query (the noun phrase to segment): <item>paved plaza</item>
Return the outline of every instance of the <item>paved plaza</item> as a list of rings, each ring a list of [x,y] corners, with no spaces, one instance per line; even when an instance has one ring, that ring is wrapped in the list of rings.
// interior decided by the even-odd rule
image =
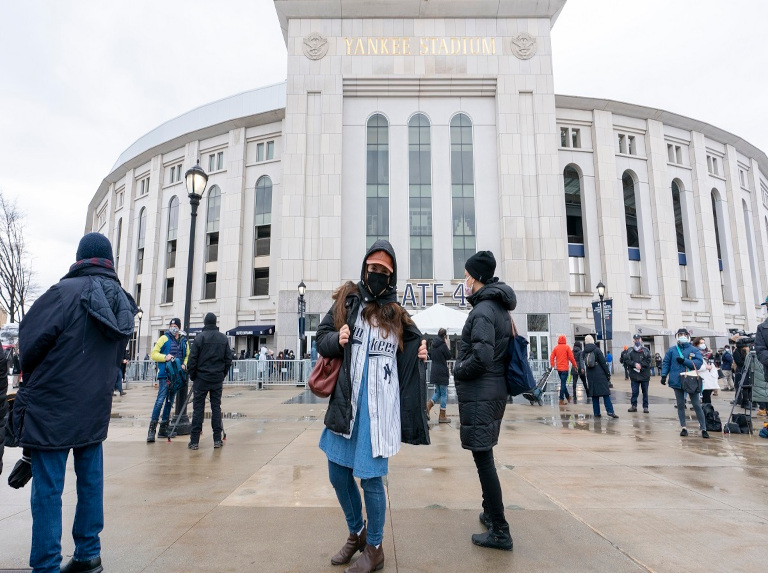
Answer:
[[[508,407],[495,456],[514,542],[513,553],[473,547],[469,535],[479,532],[480,488],[471,454],[459,446],[458,408],[454,401],[447,407],[451,423],[438,425],[432,413],[430,446],[406,446],[391,460],[388,480],[388,512],[385,533],[385,571],[416,572],[519,571],[523,572],[756,571],[764,567],[768,522],[768,441],[752,435],[699,437],[695,421],[689,421],[690,437],[680,438],[672,391],[652,379],[650,414],[628,413],[629,383],[615,378],[614,399],[619,420],[593,419],[591,404],[559,406],[549,398],[541,408],[520,401]],[[330,559],[347,537],[344,519],[327,478],[326,458],[318,448],[325,405],[297,386],[256,390],[246,387],[226,387],[223,402],[227,440],[223,449],[213,450],[208,419],[198,452],[186,449],[187,437],[145,444],[148,417],[155,394],[153,387],[132,385],[125,397],[114,399],[113,418],[105,448],[105,528],[102,535],[102,558],[107,572],[253,571],[258,572],[341,572],[343,568],[330,566]],[[7,474],[20,455],[19,449],[7,449],[0,499],[0,569],[27,567],[31,534],[30,487],[15,491],[6,485]],[[70,533],[76,497],[71,457],[64,497],[64,561],[74,550]],[[733,394],[721,392],[714,403],[725,421]]]

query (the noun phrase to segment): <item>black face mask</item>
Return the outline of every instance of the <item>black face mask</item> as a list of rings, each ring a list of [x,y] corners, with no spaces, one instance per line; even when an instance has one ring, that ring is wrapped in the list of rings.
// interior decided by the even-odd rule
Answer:
[[[366,279],[366,287],[373,296],[376,297],[382,294],[388,286],[390,277],[386,274],[373,272],[368,272]]]

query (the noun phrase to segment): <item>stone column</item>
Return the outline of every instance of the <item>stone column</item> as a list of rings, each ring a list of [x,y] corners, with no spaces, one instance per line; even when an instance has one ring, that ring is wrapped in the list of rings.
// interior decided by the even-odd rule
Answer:
[[[648,168],[654,243],[655,248],[657,272],[659,280],[659,295],[661,306],[664,312],[665,327],[672,330],[679,328],[682,324],[681,288],[674,215],[671,191],[671,179],[666,171],[667,159],[667,151],[662,122],[648,119],[646,135],[646,154],[648,158]]]
[[[722,293],[720,286],[720,273],[718,259],[714,217],[712,211],[712,203],[706,157],[706,145],[704,135],[698,132],[691,132],[691,143],[689,148],[693,187],[692,201],[695,214],[695,227],[698,232],[698,243],[693,239],[690,251],[700,264],[700,273],[695,273],[698,278],[697,294],[705,299],[706,307],[710,314],[710,328],[725,331],[725,318]]]
[[[606,298],[613,298],[613,340],[608,350],[621,348],[631,342],[628,318],[629,285],[628,278],[628,253],[626,247],[623,193],[617,173],[615,135],[611,113],[599,110],[594,110],[592,130],[595,174],[594,178],[598,212],[598,224],[602,265],[602,280],[606,287]]]

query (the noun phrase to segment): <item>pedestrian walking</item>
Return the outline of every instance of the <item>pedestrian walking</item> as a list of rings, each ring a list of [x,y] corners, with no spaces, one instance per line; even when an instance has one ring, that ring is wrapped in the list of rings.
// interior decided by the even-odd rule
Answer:
[[[430,356],[431,362],[430,382],[435,385],[435,390],[434,394],[426,404],[427,418],[430,419],[431,408],[439,401],[440,411],[438,423],[449,423],[450,421],[446,415],[447,405],[447,392],[449,381],[449,373],[447,363],[451,356],[447,344],[447,332],[445,328],[439,329],[437,337],[433,339]]]
[[[6,417],[8,413],[7,397],[8,385],[9,362],[12,366],[12,359],[0,351],[0,474],[2,474],[3,466],[3,459],[5,439],[5,435]],[[13,349],[10,350],[12,355]]]
[[[660,375],[662,366],[662,359],[661,354],[657,352],[655,355],[654,360],[656,368],[656,374],[657,372],[659,376]]]
[[[729,346],[724,346],[721,361],[721,370],[724,376],[723,380],[724,380],[723,384],[725,385],[724,391],[734,391],[733,371],[732,371],[734,359]]]
[[[193,382],[193,415],[188,449],[195,450],[199,449],[199,439],[202,429],[206,396],[210,396],[211,410],[211,424],[213,436],[213,447],[217,449],[223,446],[222,435],[223,429],[222,425],[221,402],[224,378],[226,377],[232,362],[232,352],[227,337],[218,330],[216,315],[210,312],[205,315],[203,329],[197,336],[191,346],[188,364],[189,377]]]
[[[699,375],[702,381],[702,404],[711,404],[711,397],[719,388],[717,369],[714,364],[714,358],[711,352],[707,348],[706,343],[702,337],[693,338],[692,344],[699,349],[702,355],[703,363],[702,367],[699,371]]]
[[[690,393],[685,392],[682,386],[681,376],[684,372],[698,370],[703,366],[703,359],[699,349],[691,345],[689,331],[683,327],[676,332],[677,344],[668,349],[663,360],[661,374],[661,384],[666,384],[669,378],[669,387],[673,389],[675,394],[681,430],[679,435],[687,437],[685,397],[687,393],[695,412],[700,426],[702,438],[709,438],[704,414],[701,405],[698,392]]]
[[[134,329],[134,317],[139,310],[130,295],[122,289],[115,272],[111,243],[100,233],[89,233],[80,240],[75,262],[63,278],[34,302],[19,326],[19,344],[24,381],[16,396],[13,413],[15,436],[21,447],[30,450],[33,481],[31,495],[32,533],[30,564],[35,572],[82,572],[97,573],[102,572],[100,534],[104,524],[103,499],[103,463],[102,442],[106,439],[112,402],[112,387],[119,372],[124,348]],[[72,533],[75,547],[72,559],[61,570],[62,500],[69,451],[73,451],[77,499]]]
[[[421,340],[421,333],[397,300],[397,267],[395,253],[389,241],[379,239],[368,250],[362,263],[361,279],[357,284],[348,282],[339,287],[333,295],[334,302],[317,330],[317,350],[325,358],[343,358],[338,379],[327,408],[319,446],[327,456],[330,480],[346,519],[349,535],[345,545],[330,559],[333,565],[347,564],[359,550],[363,554],[344,572],[349,573],[366,573],[381,569],[384,564],[383,538],[386,507],[386,494],[382,478],[388,474],[388,460],[400,450],[401,442],[413,444],[430,444],[426,413],[426,388],[423,362],[427,359],[426,343]],[[354,478],[360,478],[366,507],[367,525],[363,518],[361,494]]]
[[[115,385],[113,391],[113,395],[118,391],[120,396],[124,396],[123,385],[125,381],[126,371],[127,366],[130,362],[131,356],[129,345],[126,345],[121,362],[121,365],[118,378],[116,377]]]
[[[639,394],[642,389],[642,405],[644,413],[649,413],[649,402],[648,395],[652,358],[648,349],[643,345],[641,336],[638,334],[633,335],[633,347],[623,353],[623,362],[625,369],[629,371],[632,392],[631,397],[631,406],[627,412],[636,412]]]
[[[502,491],[494,460],[493,449],[497,443],[507,400],[505,377],[507,361],[507,348],[511,332],[510,312],[516,308],[516,296],[512,288],[495,277],[496,261],[492,251],[479,251],[465,262],[464,292],[472,308],[462,331],[454,373],[460,416],[460,436],[462,447],[471,451],[478,472],[483,498],[480,522],[489,529],[486,533],[472,535],[472,542],[478,546],[507,550],[513,550],[513,542],[505,516]]]
[[[628,346],[625,345],[620,355],[620,363],[622,364],[624,371],[625,377],[625,381],[629,379],[629,369],[625,362],[625,358],[628,351]]]
[[[595,418],[601,418],[600,399],[602,397],[608,417],[617,419],[610,396],[610,372],[606,358],[599,347],[595,344],[594,338],[589,334],[585,338],[585,345],[581,357],[582,361],[579,367],[580,371],[584,373],[587,383],[587,395],[592,398],[593,414]]]
[[[151,358],[157,363],[158,371],[158,392],[152,412],[147,438],[148,443],[154,442],[158,421],[161,421],[157,436],[163,438],[168,436],[168,426],[170,413],[174,398],[166,363],[178,358],[182,364],[182,368],[186,370],[189,351],[189,345],[186,338],[181,336],[181,321],[177,318],[172,318],[169,323],[169,327],[165,334],[159,337],[152,351]]]
[[[574,368],[578,367],[571,347],[567,343],[566,335],[560,335],[558,338],[558,343],[555,347],[550,355],[550,365],[557,369],[560,380],[560,385],[559,404],[564,405],[571,402],[571,398],[568,390],[567,383],[570,368],[569,364],[572,364]]]
[[[611,351],[608,351],[605,357],[609,370],[609,371],[612,375],[614,371],[613,368],[613,357]]]
[[[573,403],[577,405],[577,384],[580,377],[582,378],[582,382],[586,388],[585,380],[581,376],[579,372],[578,365],[580,362],[580,358],[583,351],[583,343],[580,341],[574,341],[573,354],[577,365],[571,369],[571,377],[573,396]]]
[[[766,369],[768,369],[768,318],[758,325],[755,335],[754,349],[757,360],[763,368],[755,368],[753,379],[753,386],[751,399],[759,404],[758,415],[768,415],[768,381],[766,381]],[[765,306],[768,311],[768,296],[760,306]]]

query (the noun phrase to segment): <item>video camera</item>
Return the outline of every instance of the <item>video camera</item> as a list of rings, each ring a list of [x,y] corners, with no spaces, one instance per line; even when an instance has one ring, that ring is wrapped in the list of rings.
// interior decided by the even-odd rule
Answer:
[[[753,346],[755,342],[755,333],[748,333],[743,330],[733,328],[728,331],[732,335],[729,340],[738,348],[742,348],[749,347]]]

